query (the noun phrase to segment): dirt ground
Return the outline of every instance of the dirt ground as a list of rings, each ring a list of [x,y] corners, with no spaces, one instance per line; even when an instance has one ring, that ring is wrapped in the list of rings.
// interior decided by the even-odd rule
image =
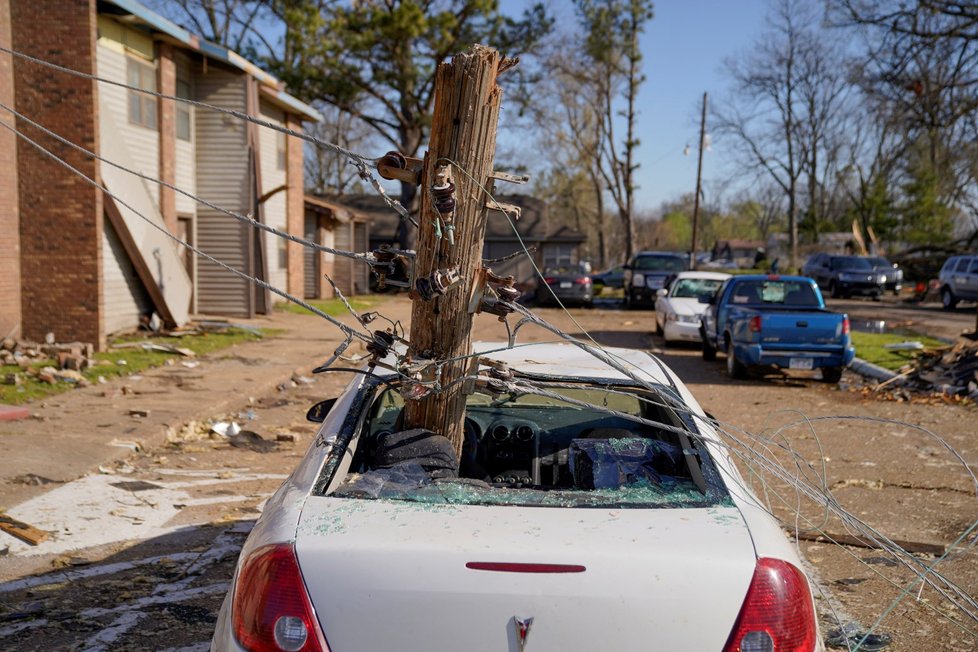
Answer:
[[[266,499],[283,480],[309,444],[315,428],[303,418],[311,403],[335,395],[348,380],[337,372],[308,380],[303,371],[330,354],[336,336],[312,317],[276,315],[274,326],[288,329],[281,342],[241,346],[195,368],[194,392],[170,387],[166,397],[181,396],[185,419],[176,400],[158,423],[134,422],[117,397],[73,393],[34,410],[42,418],[0,427],[0,446],[12,455],[29,436],[45,452],[0,467],[0,499],[12,515],[54,532],[54,537],[34,549],[2,534],[0,538],[0,640],[6,649],[163,650],[205,650],[240,547]],[[602,309],[573,311],[579,326],[554,308],[539,313],[572,334],[585,328],[600,344],[653,349],[683,378],[702,405],[724,425],[730,440],[757,441],[745,432],[769,436],[824,473],[824,479],[809,472],[809,481],[824,484],[847,511],[891,538],[925,544],[951,545],[978,517],[975,486],[959,462],[943,447],[942,438],[973,467],[977,461],[975,408],[934,402],[882,402],[864,394],[848,376],[839,389],[809,378],[768,377],[733,383],[726,378],[723,362],[703,363],[697,349],[668,347],[650,334],[651,313]],[[929,587],[918,593],[915,576],[878,550],[801,541],[801,550],[820,589],[817,598],[824,635],[838,620],[870,626],[883,614],[878,630],[893,636],[888,650],[975,650],[977,628]],[[787,524],[845,535],[843,523],[766,473],[752,480],[755,490]],[[88,440],[141,439],[140,451],[112,447],[114,460],[59,462],[59,457],[79,457],[75,448],[58,449],[65,428],[87,433]],[[978,596],[978,566],[973,549],[958,546],[936,567],[967,595]],[[256,434],[229,439],[207,432],[206,422],[230,420]],[[506,330],[493,318],[478,318],[475,333],[479,340],[503,340]],[[796,474],[796,460],[784,449],[755,447],[755,454],[766,453]],[[143,381],[164,392],[172,368],[145,372]],[[407,322],[408,303],[396,298],[379,309]],[[528,326],[520,331],[520,341],[553,339],[552,335]],[[933,565],[934,555],[916,555],[911,563]],[[743,461],[746,478],[758,459]]]

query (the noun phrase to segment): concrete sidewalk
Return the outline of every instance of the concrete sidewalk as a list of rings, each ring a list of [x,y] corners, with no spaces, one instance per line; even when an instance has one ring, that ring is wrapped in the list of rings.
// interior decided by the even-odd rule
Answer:
[[[309,375],[312,368],[328,358],[344,338],[337,328],[312,315],[277,312],[245,322],[258,327],[285,330],[283,335],[229,347],[198,359],[200,364],[192,369],[177,364],[145,370],[136,376],[117,378],[107,383],[73,390],[29,405],[33,418],[20,421],[0,421],[0,508],[12,506],[46,491],[48,487],[26,484],[16,479],[28,473],[64,483],[98,470],[98,466],[130,455],[135,444],[143,448],[163,445],[167,428],[176,428],[189,421],[206,419],[246,404],[249,398],[269,394],[295,374]],[[409,323],[411,302],[400,296],[391,298],[379,306],[386,316]],[[148,411],[148,417],[131,417],[131,411]],[[356,325],[351,315],[339,319],[350,326]],[[125,395],[121,390],[126,384],[135,391]],[[357,347],[351,346],[346,355],[355,353]]]

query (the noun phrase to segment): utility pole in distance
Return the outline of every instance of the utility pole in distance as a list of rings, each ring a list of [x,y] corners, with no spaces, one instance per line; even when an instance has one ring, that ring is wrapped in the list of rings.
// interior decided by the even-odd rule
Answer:
[[[420,205],[418,247],[416,252],[409,356],[423,380],[430,381],[435,364],[425,366],[425,361],[437,362],[470,355],[473,312],[479,311],[486,280],[482,260],[488,198],[483,188],[491,189],[496,133],[502,93],[496,82],[499,72],[512,64],[492,48],[476,45],[446,63],[439,64],[436,72],[431,137],[420,178]],[[458,381],[471,370],[470,359],[438,364],[437,382],[446,390],[412,398],[409,386],[404,415],[404,428],[424,428],[448,437],[460,454],[464,432],[465,384]],[[415,385],[419,395],[423,393],[422,385]]]
[[[698,246],[697,238],[698,234],[699,211],[701,191],[701,179],[703,155],[705,144],[705,129],[707,106],[707,91],[703,94],[697,171],[696,185],[692,226],[690,269],[695,271],[696,267],[696,257]]]

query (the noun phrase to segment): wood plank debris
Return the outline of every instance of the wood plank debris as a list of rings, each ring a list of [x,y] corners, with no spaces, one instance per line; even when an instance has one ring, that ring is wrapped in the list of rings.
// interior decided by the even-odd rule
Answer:
[[[978,397],[978,342],[963,340],[953,346],[921,352],[911,363],[910,376],[936,390],[950,395]]]
[[[862,537],[845,534],[806,532],[799,532],[796,537],[801,540],[822,543],[831,543],[873,549],[879,549],[880,545],[872,540]],[[939,544],[934,544],[894,539],[888,539],[891,543],[910,553],[930,554],[939,556],[945,554],[946,546]]]
[[[50,532],[38,529],[28,524],[13,518],[3,513],[0,513],[0,530],[33,546],[37,545],[50,537]]]

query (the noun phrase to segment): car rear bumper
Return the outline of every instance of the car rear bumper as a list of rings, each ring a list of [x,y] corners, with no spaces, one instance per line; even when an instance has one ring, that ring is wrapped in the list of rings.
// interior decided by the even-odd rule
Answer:
[[[855,356],[855,350],[851,345],[844,348],[836,347],[829,349],[815,350],[763,349],[759,344],[735,346],[736,358],[747,365],[770,366],[787,369],[794,368],[805,368],[810,360],[812,369],[849,366]]]

